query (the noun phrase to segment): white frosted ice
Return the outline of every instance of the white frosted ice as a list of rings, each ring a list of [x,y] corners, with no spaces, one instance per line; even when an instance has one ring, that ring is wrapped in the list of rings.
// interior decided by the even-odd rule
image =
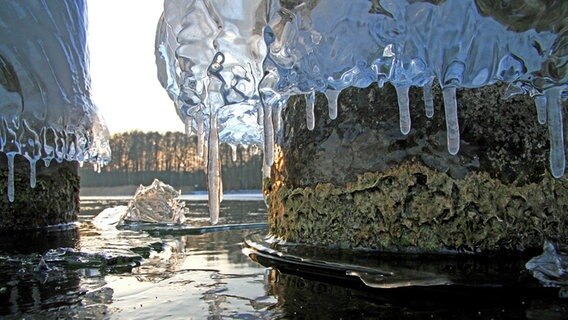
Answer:
[[[86,44],[87,26],[85,0],[35,1],[0,1],[0,34],[2,35],[0,43],[0,151],[9,155],[10,162],[16,154],[24,157],[30,162],[30,186],[35,187],[36,162],[42,158],[47,166],[54,159],[59,162],[64,161],[89,161],[102,165],[110,161],[110,149],[108,145],[108,131],[101,116],[90,98],[89,55]],[[14,200],[13,184],[8,183],[8,192],[10,201]],[[8,167],[13,170],[13,165]],[[13,172],[8,175],[13,177]]]
[[[324,93],[328,101],[330,119],[337,118],[337,97],[343,89],[350,87],[366,87],[375,81],[381,88],[387,81],[397,89],[401,133],[409,134],[411,128],[409,90],[411,86],[422,87],[426,117],[434,117],[432,83],[437,79],[443,91],[449,154],[457,154],[460,146],[459,113],[456,92],[459,88],[477,88],[501,82],[510,83],[507,95],[523,93],[535,96],[539,122],[543,123],[548,117],[551,140],[551,169],[555,177],[561,176],[564,171],[561,97],[566,97],[567,84],[565,39],[553,31],[557,27],[528,28],[518,31],[484,12],[480,14],[478,1],[471,0],[421,1],[408,0],[394,1],[344,0],[302,1],[292,10],[281,8],[278,0],[165,0],[164,13],[158,27],[156,46],[158,77],[174,102],[179,115],[194,132],[200,132],[199,115],[206,119],[203,131],[210,132],[209,120],[213,109],[218,109],[219,141],[234,144],[264,144],[264,159],[263,174],[267,176],[274,161],[275,136],[280,132],[280,113],[291,95],[306,94],[306,123],[309,130],[315,127],[314,109],[316,92]],[[221,82],[212,89],[210,68],[221,63],[223,67],[215,77]],[[221,53],[224,59],[216,61]]]

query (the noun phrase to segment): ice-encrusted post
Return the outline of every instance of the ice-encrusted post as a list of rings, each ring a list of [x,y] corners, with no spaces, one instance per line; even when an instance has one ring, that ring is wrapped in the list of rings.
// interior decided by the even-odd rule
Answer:
[[[0,32],[2,36],[0,43],[0,133],[0,232],[12,230],[35,229],[58,224],[66,224],[76,221],[79,205],[79,182],[78,169],[79,163],[92,162],[97,169],[110,160],[110,149],[108,145],[108,130],[90,96],[89,54],[87,48],[86,2],[82,0],[40,1],[4,1],[0,13]]]
[[[532,97],[519,96],[512,100],[499,99],[504,85],[477,89],[459,89],[460,105],[458,126],[457,88],[434,86],[432,92],[433,104],[445,108],[444,116],[427,117],[420,106],[409,110],[413,128],[402,138],[400,132],[399,89],[388,84],[381,88],[376,85],[363,89],[350,88],[343,91],[338,102],[342,107],[342,116],[333,121],[322,121],[317,130],[305,135],[305,100],[301,95],[290,98],[284,120],[286,128],[279,139],[278,166],[272,166],[272,179],[265,190],[268,195],[270,234],[278,238],[317,245],[335,245],[343,247],[362,247],[398,251],[409,250],[431,252],[450,250],[473,252],[539,248],[546,237],[553,236],[568,244],[568,217],[565,213],[568,196],[564,177],[558,180],[552,176],[561,176],[564,160],[559,92],[547,92],[549,128],[538,123]],[[409,99],[415,105],[422,101],[423,91],[417,87],[409,90]],[[549,144],[537,142],[546,140],[551,135],[551,164],[546,156]],[[326,106],[324,101],[317,101],[317,110]],[[522,123],[523,127],[510,124]]]
[[[76,221],[79,210],[79,199],[80,179],[78,173],[79,162],[70,162],[66,161],[60,162],[52,161],[47,168],[42,160],[36,163],[36,187],[30,187],[30,174],[31,168],[28,160],[20,155],[10,155],[0,152],[0,232],[8,232],[18,230],[35,230],[52,225],[68,224]],[[13,184],[12,199],[7,198],[11,195],[4,191],[9,189],[7,184]]]

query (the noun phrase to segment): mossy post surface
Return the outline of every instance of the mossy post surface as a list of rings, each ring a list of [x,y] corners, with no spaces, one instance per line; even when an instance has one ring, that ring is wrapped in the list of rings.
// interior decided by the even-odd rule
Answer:
[[[445,122],[440,88],[434,88],[435,112],[433,119],[425,116],[421,89],[411,88],[410,95],[412,129],[406,137],[400,133],[396,90],[388,84],[382,89],[374,85],[364,89],[347,89],[339,97],[339,117],[335,120],[328,119],[326,98],[318,96],[316,107],[316,127],[312,132],[306,129],[304,99],[298,97],[292,98],[284,112],[282,133],[279,138],[278,154],[272,167],[270,179],[265,180],[264,189],[269,207],[269,225],[271,234],[289,241],[346,247],[359,247],[398,251],[438,252],[452,250],[473,252],[506,250],[517,251],[540,247],[546,238],[568,244],[568,182],[567,178],[555,179],[549,174],[548,163],[549,142],[547,126],[538,124],[534,102],[530,97],[516,96],[502,101],[503,86],[458,90],[458,109],[461,137],[460,152],[454,156],[447,152]]]
[[[53,161],[46,168],[43,161],[37,161],[37,180],[35,188],[30,188],[30,175],[29,162],[21,156],[16,156],[14,160],[15,200],[9,203],[7,192],[8,171],[7,164],[7,158],[4,153],[0,153],[0,232],[8,232],[20,230],[33,230],[42,228],[50,225],[54,225],[76,221],[79,210],[79,190],[80,182],[78,174],[78,163],[64,161],[60,163]]]

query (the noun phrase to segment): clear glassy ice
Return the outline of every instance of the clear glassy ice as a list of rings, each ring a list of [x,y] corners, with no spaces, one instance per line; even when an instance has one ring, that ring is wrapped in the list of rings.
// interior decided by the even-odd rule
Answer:
[[[273,162],[274,142],[280,126],[280,113],[291,95],[306,94],[306,127],[311,130],[315,127],[314,108],[316,91],[323,93],[328,100],[330,119],[337,118],[337,99],[341,91],[348,87],[366,87],[375,81],[381,88],[387,81],[397,88],[401,133],[407,135],[411,130],[408,91],[411,86],[423,87],[425,114],[433,118],[432,83],[436,78],[443,90],[448,152],[457,155],[460,145],[459,106],[456,96],[457,88],[476,88],[503,82],[509,83],[508,95],[523,93],[534,97],[540,124],[548,123],[551,143],[550,164],[552,175],[558,178],[564,174],[565,158],[564,151],[562,102],[567,96],[567,65],[568,53],[566,18],[548,20],[530,12],[523,12],[522,1],[514,16],[500,13],[490,0],[449,0],[436,4],[429,1],[351,0],[304,1],[291,10],[281,8],[278,1],[180,0],[166,0],[156,39],[156,53],[159,79],[170,95],[180,116],[192,133],[210,135],[218,130],[219,141],[231,144],[263,144],[265,157],[264,175],[269,175],[269,167]],[[210,178],[210,194],[216,198],[219,183]],[[210,162],[209,174],[217,175],[218,167]],[[550,8],[565,6],[562,1],[555,1]],[[518,21],[531,21],[528,25],[519,25]],[[217,214],[212,213],[212,221],[216,221]],[[215,157],[215,152],[209,152],[209,157]]]
[[[11,1],[1,0],[0,5],[0,86],[0,152],[7,154],[9,174],[7,195],[10,202],[16,198],[13,175],[15,155],[20,155],[27,159],[30,165],[30,187],[36,187],[36,164],[41,158],[47,167],[53,159],[58,162],[66,161],[92,162],[99,166],[103,165],[110,160],[110,149],[108,145],[108,131],[103,119],[90,97],[89,54],[86,44],[87,28],[85,0],[37,1]]]

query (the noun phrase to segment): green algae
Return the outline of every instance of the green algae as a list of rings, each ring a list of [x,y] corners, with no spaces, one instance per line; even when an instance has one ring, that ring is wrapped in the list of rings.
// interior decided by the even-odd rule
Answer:
[[[322,245],[334,245],[342,247],[360,247],[396,251],[440,252],[450,250],[463,252],[498,251],[504,250],[519,251],[529,248],[539,248],[547,237],[563,243],[568,241],[568,217],[565,213],[568,206],[568,192],[566,179],[555,180],[547,175],[539,184],[531,183],[520,185],[507,185],[485,173],[479,172],[468,173],[463,179],[456,179],[416,162],[409,161],[396,168],[392,168],[380,173],[368,172],[358,176],[356,181],[340,186],[329,183],[320,183],[313,186],[295,188],[281,182],[264,185],[269,209],[269,220],[270,232],[277,237],[290,241]]]
[[[76,221],[79,210],[79,196],[80,178],[78,174],[78,162],[65,162],[59,163],[52,161],[49,167],[45,167],[42,160],[37,163],[37,179],[35,188],[30,188],[29,173],[29,162],[21,156],[16,156],[14,174],[15,196],[14,202],[9,202],[7,196],[7,180],[8,171],[6,167],[6,155],[0,152],[0,232],[8,232],[18,230],[32,230],[48,226],[72,222]]]

